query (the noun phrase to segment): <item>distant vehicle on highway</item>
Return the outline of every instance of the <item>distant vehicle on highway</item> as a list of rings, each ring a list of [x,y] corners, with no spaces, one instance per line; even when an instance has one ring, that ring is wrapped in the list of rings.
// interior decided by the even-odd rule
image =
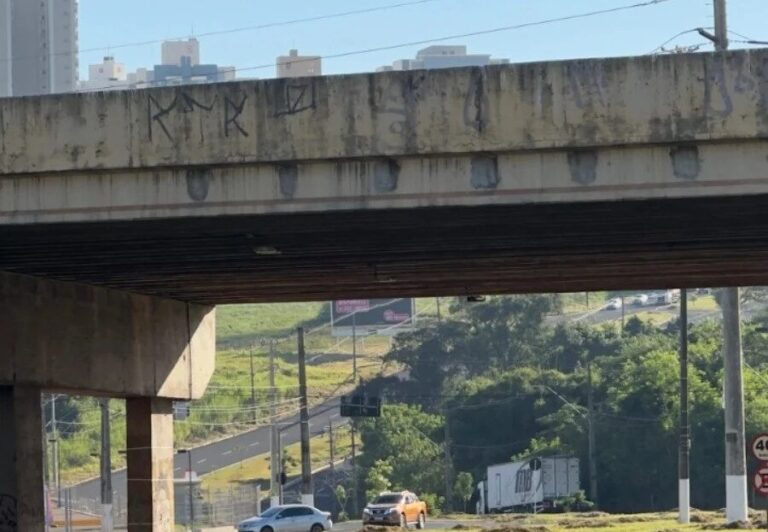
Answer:
[[[632,304],[635,306],[644,306],[649,304],[649,296],[645,294],[638,294],[632,298]]]
[[[608,310],[618,310],[622,308],[622,302],[620,298],[613,298],[607,303],[605,308]]]
[[[676,289],[674,290],[668,290],[659,293],[653,294],[652,303],[659,305],[668,305],[680,301],[680,290]]]
[[[279,505],[269,509],[260,515],[245,520],[237,525],[237,532],[322,532],[331,530],[333,526],[330,513],[323,512],[313,507],[304,505]]]
[[[419,530],[426,527],[426,518],[428,510],[425,502],[420,500],[414,493],[407,491],[400,492],[383,492],[365,507],[362,518],[363,525],[394,525],[404,528],[414,523]]]

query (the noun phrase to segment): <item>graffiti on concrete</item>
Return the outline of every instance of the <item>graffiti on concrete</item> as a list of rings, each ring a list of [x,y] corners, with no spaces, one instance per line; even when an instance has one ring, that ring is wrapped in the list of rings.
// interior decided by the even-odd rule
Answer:
[[[17,509],[17,501],[15,497],[7,494],[0,494],[0,532],[18,532]]]
[[[296,83],[292,82],[280,83],[275,85],[275,97],[276,104],[275,116],[280,116],[297,114],[316,107],[316,93],[314,79],[304,83]]]
[[[224,119],[225,136],[230,137],[230,131],[234,129],[247,138],[249,135],[238,119],[242,114],[247,100],[247,95],[243,95],[239,102],[231,100],[228,96],[225,100],[225,121]]]
[[[151,94],[148,94],[148,103],[147,107],[148,115],[148,136],[149,140],[153,140],[153,128],[156,123],[159,126],[169,140],[173,141],[173,137],[167,127],[163,119],[171,113],[175,109],[178,104],[178,94],[168,106],[161,105]]]

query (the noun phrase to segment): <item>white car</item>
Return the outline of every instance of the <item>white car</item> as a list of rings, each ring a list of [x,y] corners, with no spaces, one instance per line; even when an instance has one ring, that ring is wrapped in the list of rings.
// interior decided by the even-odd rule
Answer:
[[[608,310],[618,310],[622,308],[622,302],[620,298],[615,298],[610,300],[607,304],[605,308]]]
[[[256,516],[245,520],[236,526],[238,532],[319,532],[330,531],[333,525],[330,514],[306,505],[279,505],[269,509],[260,516]]]
[[[648,305],[649,301],[649,299],[648,295],[644,294],[639,294],[633,298],[633,304],[636,306],[644,306]]]

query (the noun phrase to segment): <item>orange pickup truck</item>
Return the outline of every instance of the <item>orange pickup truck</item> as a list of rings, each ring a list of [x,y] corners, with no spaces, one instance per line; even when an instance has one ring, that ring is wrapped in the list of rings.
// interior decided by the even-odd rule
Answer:
[[[428,510],[426,504],[411,492],[403,491],[401,492],[383,492],[367,505],[363,512],[362,520],[364,525],[398,525],[403,529],[414,523],[419,530],[426,527],[426,518]]]

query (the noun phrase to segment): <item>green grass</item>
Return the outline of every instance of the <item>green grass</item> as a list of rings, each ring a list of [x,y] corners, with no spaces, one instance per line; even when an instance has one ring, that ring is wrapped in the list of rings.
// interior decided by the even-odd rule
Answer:
[[[568,314],[581,313],[599,308],[603,306],[607,299],[607,292],[593,292],[589,293],[589,306],[587,306],[587,298],[584,292],[572,293],[561,294],[560,297],[562,304],[562,310],[563,314]]]
[[[318,302],[308,303],[249,304],[245,305],[223,305],[217,307],[217,344],[222,348],[245,346],[250,344],[264,336],[280,336],[293,331],[301,324],[317,319],[328,303]]]
[[[716,311],[719,307],[713,295],[705,295],[703,296],[694,296],[689,298],[689,310],[698,311]]]

